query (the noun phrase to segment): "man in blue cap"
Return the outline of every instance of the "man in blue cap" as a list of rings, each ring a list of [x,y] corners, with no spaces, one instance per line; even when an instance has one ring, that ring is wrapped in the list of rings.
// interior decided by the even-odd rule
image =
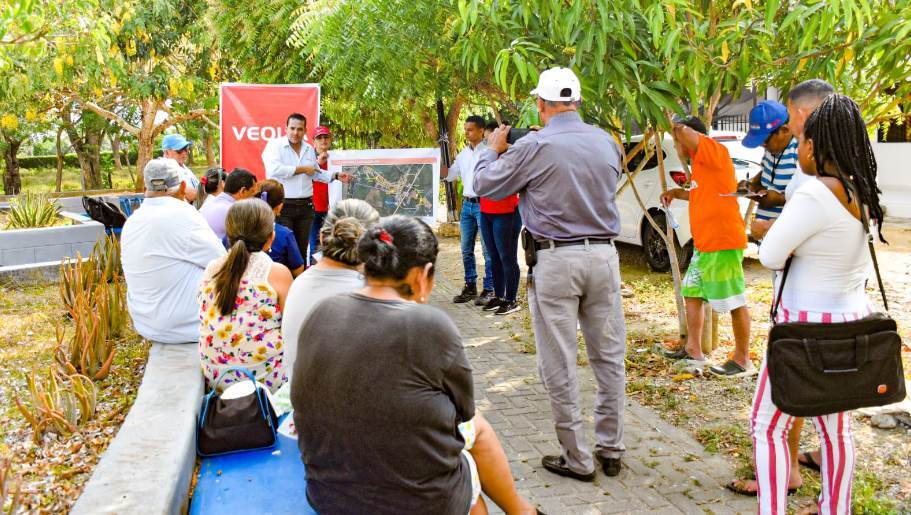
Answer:
[[[765,151],[762,161],[762,172],[750,180],[748,187],[752,192],[765,192],[764,196],[759,200],[755,218],[762,223],[768,223],[778,217],[786,200],[785,192],[795,173],[799,173],[797,155],[798,142],[788,124],[788,110],[783,104],[772,100],[766,100],[756,105],[750,112],[750,128],[742,144],[748,148],[764,147]]]
[[[177,162],[181,171],[181,179],[186,185],[185,197],[188,202],[192,203],[196,199],[199,182],[195,175],[186,165],[192,143],[180,134],[168,134],[163,137],[162,142],[162,149],[164,157],[172,159]]]

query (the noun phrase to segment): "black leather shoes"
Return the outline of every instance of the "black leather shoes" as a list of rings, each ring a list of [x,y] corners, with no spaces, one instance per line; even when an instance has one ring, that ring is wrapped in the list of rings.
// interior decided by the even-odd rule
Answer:
[[[544,456],[542,459],[542,466],[547,470],[551,472],[562,476],[571,478],[586,482],[590,482],[594,481],[596,475],[594,471],[587,474],[578,473],[573,471],[567,467],[562,456]]]
[[[622,463],[621,458],[606,458],[596,455],[596,460],[600,463],[605,474],[610,477],[614,477],[620,474],[621,467]]]

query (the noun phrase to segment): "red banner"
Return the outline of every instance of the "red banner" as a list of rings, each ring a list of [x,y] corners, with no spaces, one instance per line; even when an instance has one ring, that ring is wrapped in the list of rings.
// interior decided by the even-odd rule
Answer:
[[[221,119],[221,157],[222,167],[229,171],[237,167],[245,168],[253,172],[260,179],[265,178],[261,154],[270,138],[285,137],[286,117],[295,112],[303,114],[307,119],[307,139],[312,142],[314,129],[319,125],[320,84],[273,85],[221,84],[220,93]]]

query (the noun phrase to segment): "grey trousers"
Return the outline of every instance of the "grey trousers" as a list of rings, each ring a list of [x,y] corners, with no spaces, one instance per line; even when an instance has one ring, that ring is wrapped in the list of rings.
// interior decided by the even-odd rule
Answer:
[[[619,458],[623,453],[623,412],[625,401],[625,367],[626,329],[620,291],[619,259],[614,245],[563,246],[538,251],[538,262],[533,271],[533,280],[528,289],[528,301],[535,333],[539,373],[550,398],[556,433],[562,449],[562,455],[568,467],[577,473],[590,473],[595,467],[583,428],[577,372],[577,320],[581,326],[590,364],[597,382],[596,404],[594,411],[597,455],[606,458]]]

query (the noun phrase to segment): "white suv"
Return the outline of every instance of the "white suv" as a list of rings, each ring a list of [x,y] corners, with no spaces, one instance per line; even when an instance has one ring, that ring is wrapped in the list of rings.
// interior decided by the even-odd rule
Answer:
[[[663,239],[654,230],[636,199],[631,187],[626,184],[630,178],[624,173],[618,183],[618,192],[622,187],[622,192],[618,195],[617,202],[621,224],[620,234],[616,239],[621,242],[642,246],[649,266],[655,271],[666,271],[670,269],[670,262]],[[741,144],[745,133],[730,131],[713,131],[708,135],[728,147],[738,181],[754,176],[761,171],[760,163],[764,152],[762,148],[748,149]],[[636,178],[635,183],[648,211],[660,226],[665,227],[666,217],[660,205],[661,184],[658,168],[658,157],[655,153]],[[688,202],[676,200],[670,206],[671,214],[679,226],[676,230],[677,248],[681,266],[685,266],[692,254],[693,246],[688,214]],[[662,143],[667,188],[682,186],[685,182],[685,175],[671,136],[666,134]],[[629,171],[635,171],[645,152],[641,152],[629,164]],[[643,139],[641,135],[632,137],[630,143],[625,143],[626,151],[630,150]],[[745,215],[749,204],[748,200],[740,198],[741,211]]]

